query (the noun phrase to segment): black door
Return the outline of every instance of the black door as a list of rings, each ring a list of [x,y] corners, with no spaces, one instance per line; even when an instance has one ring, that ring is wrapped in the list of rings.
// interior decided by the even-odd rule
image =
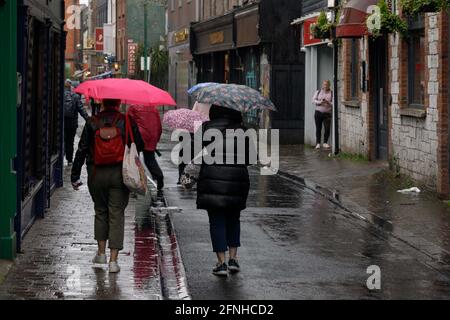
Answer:
[[[372,105],[375,117],[375,123],[376,158],[382,160],[388,160],[388,111],[387,107],[388,103],[387,98],[387,42],[385,37],[381,37],[376,40],[370,40],[370,53],[371,75],[371,79],[373,79],[371,88],[372,98]]]
[[[271,87],[271,97],[279,112],[273,112],[272,128],[276,129],[280,129],[280,143],[285,144],[304,144],[304,67],[301,65],[274,65],[272,70]]]

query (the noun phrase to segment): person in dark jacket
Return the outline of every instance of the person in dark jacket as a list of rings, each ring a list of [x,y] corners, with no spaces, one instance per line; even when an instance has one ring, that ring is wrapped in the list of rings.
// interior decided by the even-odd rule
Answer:
[[[119,129],[122,141],[116,139],[115,142],[119,142],[123,150],[126,140],[126,118],[119,110],[120,100],[103,100],[103,108],[100,113],[88,120],[83,131],[72,169],[71,180],[73,188],[78,190],[81,183],[80,176],[83,165],[87,164],[89,191],[95,206],[95,238],[98,242],[98,251],[93,260],[93,264],[107,264],[106,243],[109,239],[110,257],[109,272],[114,273],[121,271],[117,261],[119,251],[123,249],[124,235],[124,213],[129,201],[129,191],[123,182],[122,171],[122,163],[119,152],[117,150],[117,160],[112,164],[95,165],[95,161],[99,161],[99,156],[95,154],[96,146],[96,134],[100,128],[112,126]],[[130,120],[136,146],[139,152],[144,149],[144,144],[136,124],[131,118]],[[131,145],[131,139],[127,142]]]
[[[66,80],[65,84],[64,99],[64,131],[65,155],[69,166],[72,165],[73,160],[74,148],[74,143],[75,137],[78,127],[78,117],[79,113],[86,121],[89,117],[88,113],[84,110],[83,105],[81,101],[81,97],[77,93],[72,92],[72,88],[70,80]]]
[[[213,105],[210,110],[210,120],[202,125],[202,134],[211,129],[218,129],[223,133],[224,141],[224,152],[220,155],[215,151],[217,158],[223,157],[223,164],[207,164],[203,161],[199,175],[197,191],[197,208],[207,210],[209,218],[213,251],[217,254],[218,262],[212,273],[219,276],[228,276],[228,271],[237,273],[240,269],[237,259],[237,251],[240,246],[240,214],[246,207],[250,184],[247,164],[226,164],[226,157],[226,144],[226,139],[230,139],[226,134],[226,129],[244,129],[241,112]],[[229,260],[227,266],[226,259],[226,253],[229,249]],[[246,154],[250,145],[246,144]],[[209,146],[206,141],[202,147]],[[233,154],[234,159],[239,155]],[[236,146],[233,153],[237,153]]]

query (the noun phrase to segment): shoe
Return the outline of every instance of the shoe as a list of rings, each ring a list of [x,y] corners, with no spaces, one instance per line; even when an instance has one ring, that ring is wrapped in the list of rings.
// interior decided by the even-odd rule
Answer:
[[[319,144],[317,144],[315,148],[317,150],[321,149],[321,145]]]
[[[326,143],[323,145],[324,149],[331,149],[331,146],[328,144]]]
[[[216,267],[214,268],[212,273],[217,276],[228,276],[228,268],[226,263],[217,263]]]
[[[107,258],[105,254],[99,255],[98,254],[93,258],[92,263],[95,264],[107,264]]]
[[[109,273],[116,273],[120,272],[120,267],[117,261],[113,261],[115,262],[110,262],[109,265]]]
[[[158,190],[157,193],[157,201],[159,201],[164,202],[165,198],[164,200],[164,191],[162,190]]]
[[[236,273],[240,271],[240,267],[238,261],[235,259],[230,259],[228,263],[228,268],[231,273]]]

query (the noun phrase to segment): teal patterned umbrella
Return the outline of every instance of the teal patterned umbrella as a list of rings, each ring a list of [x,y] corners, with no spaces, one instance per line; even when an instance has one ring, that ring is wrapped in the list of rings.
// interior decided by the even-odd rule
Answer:
[[[206,87],[201,90],[197,98],[197,102],[217,105],[239,111],[245,113],[255,109],[263,110],[265,109],[275,111],[277,110],[273,103],[259,92],[247,86],[231,84],[220,84],[217,85]]]

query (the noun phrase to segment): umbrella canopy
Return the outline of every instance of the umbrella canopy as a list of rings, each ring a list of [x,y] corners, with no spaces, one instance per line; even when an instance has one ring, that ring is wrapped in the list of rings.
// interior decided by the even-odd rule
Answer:
[[[197,101],[196,101],[192,109],[194,111],[199,112],[209,117],[209,113],[211,108],[211,104],[208,104],[200,103]]]
[[[265,109],[275,111],[277,110],[273,103],[256,90],[244,85],[226,84],[221,84],[202,88],[197,99],[198,102],[221,106],[242,112],[248,112],[257,109]]]
[[[203,122],[209,121],[209,117],[203,114],[189,109],[184,108],[182,109],[168,111],[164,116],[163,121],[164,125],[165,124],[171,129],[175,130],[176,129],[181,129],[186,130],[193,133],[200,127]]]
[[[371,5],[376,5],[379,0],[350,0],[344,5],[340,19],[340,21],[336,28],[336,36],[342,38],[348,38],[361,37],[368,34],[368,30],[367,26],[366,21],[368,15],[367,10]]]
[[[199,93],[201,89],[212,86],[218,85],[218,83],[212,82],[207,82],[203,83],[200,83],[194,86],[187,91],[189,95],[195,95]]]
[[[119,99],[125,104],[133,104],[147,106],[157,106],[162,105],[175,106],[176,103],[168,92],[151,85],[143,81],[126,79],[117,79],[108,79],[91,81],[87,81],[78,86],[75,92],[86,96],[86,98],[93,98],[97,100],[110,99]]]

